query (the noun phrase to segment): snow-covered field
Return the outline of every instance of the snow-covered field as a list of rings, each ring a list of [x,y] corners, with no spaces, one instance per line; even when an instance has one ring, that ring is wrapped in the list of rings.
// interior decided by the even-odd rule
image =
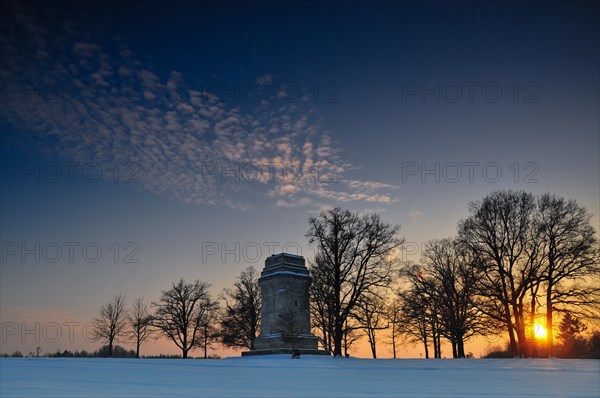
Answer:
[[[484,360],[478,359],[456,360],[385,359],[379,360],[304,356],[298,360],[292,360],[286,355],[268,357],[232,358],[219,360],[125,359],[24,358],[0,358],[0,397],[41,397],[162,397],[166,396],[191,397],[429,397],[600,397],[600,360]]]

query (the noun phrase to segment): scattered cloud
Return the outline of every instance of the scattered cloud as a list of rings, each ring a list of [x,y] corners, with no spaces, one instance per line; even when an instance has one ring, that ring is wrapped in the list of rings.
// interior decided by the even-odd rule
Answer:
[[[268,74],[257,78],[255,82],[259,85],[268,85],[274,82],[271,74]]]
[[[255,109],[243,111],[230,105],[213,93],[190,87],[181,73],[174,71],[163,77],[135,57],[134,51],[117,42],[119,52],[109,51],[87,34],[77,31],[72,23],[66,23],[61,32],[52,32],[34,19],[25,17],[3,21],[2,29],[12,33],[0,37],[4,64],[0,71],[0,80],[4,83],[1,114],[3,122],[50,139],[44,141],[54,143],[49,149],[68,161],[98,163],[110,176],[116,165],[134,165],[136,186],[146,191],[169,197],[184,203],[207,205],[223,205],[238,209],[247,209],[265,202],[280,207],[317,207],[348,202],[362,202],[388,205],[398,201],[392,193],[398,187],[380,182],[352,179],[347,175],[356,167],[345,161],[339,145],[331,134],[320,127],[318,111],[302,101],[257,104]],[[272,84],[273,76],[268,74],[256,78],[257,84]]]
[[[425,215],[424,214],[424,213],[418,210],[414,210],[410,212],[409,211],[409,216],[413,222],[416,222],[417,219]]]

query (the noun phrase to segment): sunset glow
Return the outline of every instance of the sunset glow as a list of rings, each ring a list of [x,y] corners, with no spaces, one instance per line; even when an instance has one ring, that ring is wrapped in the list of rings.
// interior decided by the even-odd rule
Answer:
[[[539,340],[543,340],[547,338],[547,329],[543,326],[537,323],[535,323],[534,326],[534,334],[535,338]]]

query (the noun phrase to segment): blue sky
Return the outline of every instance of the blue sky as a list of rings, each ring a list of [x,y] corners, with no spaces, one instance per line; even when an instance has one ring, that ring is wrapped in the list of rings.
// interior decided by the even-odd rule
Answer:
[[[89,320],[99,305],[118,292],[153,300],[178,277],[212,282],[215,295],[249,264],[259,268],[270,251],[295,250],[310,260],[312,252],[304,238],[309,217],[330,206],[379,212],[388,222],[401,224],[401,235],[414,245],[453,234],[458,220],[467,215],[468,202],[502,188],[554,193],[577,200],[593,214],[593,224],[598,230],[599,188],[599,4],[582,2],[373,2],[276,3],[272,2],[190,3],[129,2],[107,6],[60,2],[50,6],[19,2],[4,2],[1,23],[1,146],[2,322],[66,319]],[[418,261],[417,254],[403,259]],[[9,341],[9,350],[19,342]]]

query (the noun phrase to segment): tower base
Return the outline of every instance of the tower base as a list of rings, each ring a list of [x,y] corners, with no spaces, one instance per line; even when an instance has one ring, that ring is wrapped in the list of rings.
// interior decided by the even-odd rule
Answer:
[[[318,338],[311,334],[298,335],[293,337],[285,337],[280,334],[274,334],[270,335],[258,337],[254,340],[254,349],[246,352],[242,352],[242,356],[268,355],[281,354],[293,354],[295,350],[299,351],[301,355],[330,355],[329,351],[318,349]]]
[[[245,357],[248,356],[259,356],[268,355],[287,354],[292,355],[295,349],[291,348],[270,348],[272,349],[267,349],[247,351],[242,352],[241,355]],[[300,355],[324,355],[328,356],[332,354],[328,351],[324,350],[312,349],[302,349],[298,348]]]

